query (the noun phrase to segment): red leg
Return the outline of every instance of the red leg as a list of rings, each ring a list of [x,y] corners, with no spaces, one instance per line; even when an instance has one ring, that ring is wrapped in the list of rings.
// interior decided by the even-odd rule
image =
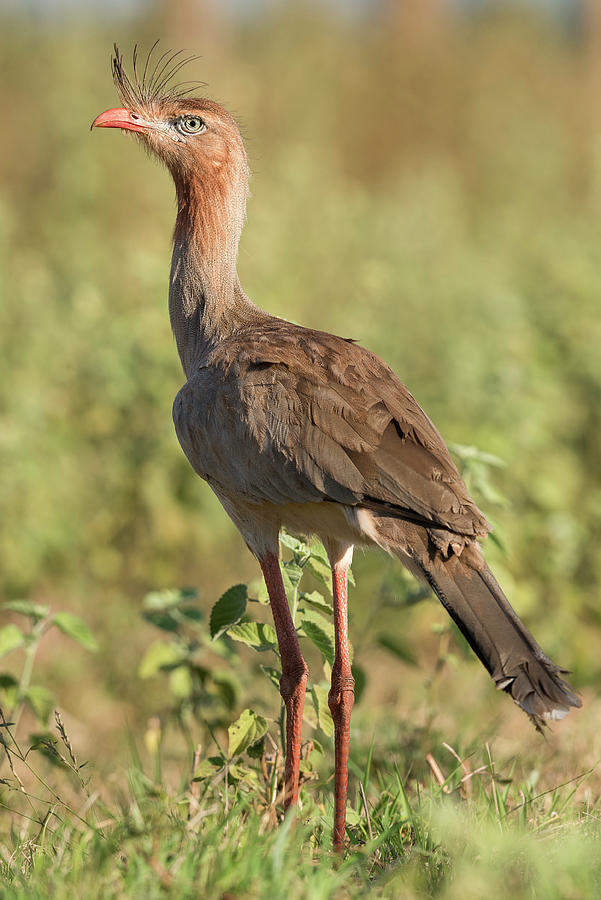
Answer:
[[[274,554],[269,554],[259,560],[266,584],[270,600],[278,641],[282,666],[282,676],[280,682],[280,692],[286,706],[286,749],[285,772],[285,808],[297,803],[299,774],[302,721],[306,687],[308,676],[308,669],[302,656],[298,639],[286,596],[278,559]]]
[[[348,553],[332,565],[334,610],[335,654],[329,698],[329,706],[334,723],[335,733],[335,779],[334,784],[335,804],[333,846],[335,851],[339,852],[343,850],[345,834],[351,713],[354,703],[354,679],[351,672],[348,638],[348,571],[351,553]]]

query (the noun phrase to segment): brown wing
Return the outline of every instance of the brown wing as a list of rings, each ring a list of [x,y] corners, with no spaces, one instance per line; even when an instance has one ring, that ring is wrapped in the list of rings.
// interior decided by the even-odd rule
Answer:
[[[267,325],[223,342],[207,360],[207,365],[179,393],[174,410],[177,431],[185,451],[198,472],[213,481],[222,478],[226,466],[227,483],[250,499],[282,503],[324,499],[366,507],[379,512],[466,535],[486,534],[488,525],[470,497],[438,431],[394,373],[377,357],[355,344],[332,335],[301,328],[276,319]],[[207,471],[197,464],[202,456]]]

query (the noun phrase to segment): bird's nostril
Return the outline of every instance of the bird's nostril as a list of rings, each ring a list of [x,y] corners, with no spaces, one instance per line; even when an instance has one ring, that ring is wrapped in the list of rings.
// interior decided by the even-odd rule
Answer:
[[[132,112],[130,112],[130,118],[134,120],[138,120],[140,118],[139,115],[136,114]]]

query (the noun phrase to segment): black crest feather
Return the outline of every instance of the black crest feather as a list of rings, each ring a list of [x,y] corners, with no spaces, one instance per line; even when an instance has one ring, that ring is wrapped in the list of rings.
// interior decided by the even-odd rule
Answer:
[[[124,67],[123,57],[115,43],[111,63],[113,81],[124,106],[130,109],[146,109],[155,107],[166,101],[173,101],[187,96],[198,87],[205,87],[204,83],[197,81],[180,82],[174,83],[173,80],[183,67],[201,58],[194,54],[188,54],[182,50],[175,52],[168,50],[153,60],[153,56],[159,43],[158,39],[149,50],[140,75],[140,67],[138,61],[138,46],[134,46],[132,55],[131,78]]]

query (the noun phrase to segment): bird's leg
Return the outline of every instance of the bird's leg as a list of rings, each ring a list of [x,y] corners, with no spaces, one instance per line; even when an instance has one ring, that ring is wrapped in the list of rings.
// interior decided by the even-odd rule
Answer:
[[[334,724],[335,750],[335,774],[334,787],[335,801],[333,847],[338,853],[343,850],[345,833],[351,712],[354,704],[354,679],[351,673],[351,669],[348,640],[348,570],[352,556],[352,546],[341,558],[332,563],[333,595],[335,642],[335,655],[328,701]]]
[[[278,642],[282,667],[282,676],[280,680],[280,692],[286,706],[286,748],[284,800],[286,809],[298,802],[298,791],[302,721],[308,670],[302,655],[296,631],[286,596],[278,559],[275,555],[270,553],[259,560],[268,591]]]

